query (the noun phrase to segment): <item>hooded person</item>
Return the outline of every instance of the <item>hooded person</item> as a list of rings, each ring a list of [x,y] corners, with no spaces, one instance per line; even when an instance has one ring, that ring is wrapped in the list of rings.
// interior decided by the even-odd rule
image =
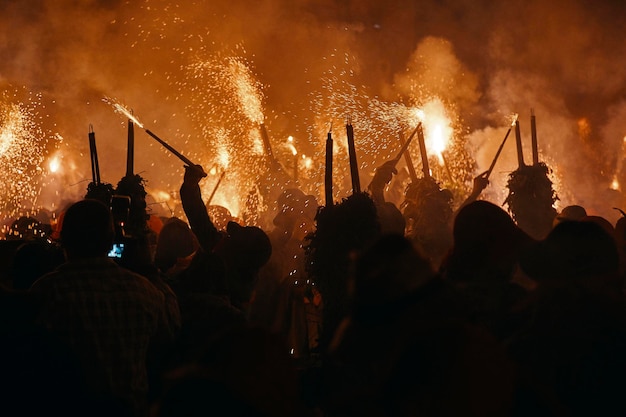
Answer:
[[[207,176],[200,165],[186,166],[184,180],[180,190],[181,201],[192,231],[193,231],[202,249],[195,257],[210,257],[214,263],[222,263],[225,276],[213,278],[221,281],[219,290],[230,299],[233,306],[245,310],[252,296],[253,288],[256,283],[259,269],[269,260],[272,250],[269,238],[263,230],[255,226],[241,226],[235,222],[228,222],[225,233],[218,231],[211,219],[203,202],[199,185],[200,180]]]

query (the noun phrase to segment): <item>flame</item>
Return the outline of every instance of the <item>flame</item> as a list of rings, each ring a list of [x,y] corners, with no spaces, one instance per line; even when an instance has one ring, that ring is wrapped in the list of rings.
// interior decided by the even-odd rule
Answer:
[[[136,125],[141,128],[144,128],[144,125],[134,116],[130,110],[116,100],[108,97],[103,97],[102,101],[112,106],[115,112],[124,115]]]
[[[610,186],[611,189],[613,190],[620,191],[620,184],[618,180],[616,174],[613,178],[612,182]]]
[[[444,164],[442,152],[446,149],[446,139],[444,138],[443,125],[437,124],[434,128],[431,137],[432,144],[431,146],[435,154],[437,155],[440,165]]]
[[[313,166],[313,162],[312,158],[304,155],[302,155],[302,157],[304,161],[304,166],[306,170],[310,170]]]
[[[519,115],[518,113],[513,113],[511,116],[511,126],[514,127],[518,119]]]
[[[444,165],[443,151],[445,151],[452,139],[454,131],[452,127],[452,122],[447,113],[444,103],[438,98],[434,98],[428,102],[421,108],[419,114],[416,110],[416,115],[420,114],[424,129],[426,145],[428,153],[437,155],[439,165]]]
[[[58,156],[56,154],[49,162],[49,166],[48,166],[51,173],[57,173],[60,168],[60,160]]]

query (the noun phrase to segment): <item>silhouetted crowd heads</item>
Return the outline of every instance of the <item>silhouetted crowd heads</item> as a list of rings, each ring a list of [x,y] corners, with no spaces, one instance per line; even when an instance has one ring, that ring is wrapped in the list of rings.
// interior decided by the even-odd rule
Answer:
[[[395,161],[388,161],[377,170],[367,192],[355,193],[324,207],[290,182],[281,190],[273,190],[271,227],[264,231],[257,215],[246,214],[249,224],[232,216],[225,208],[205,204],[199,184],[206,176],[201,166],[186,166],[180,192],[184,216],[152,219],[144,213],[129,213],[128,219],[142,219],[126,234],[106,203],[90,198],[73,203],[60,214],[57,229],[31,217],[15,220],[1,245],[0,336],[3,415],[35,415],[161,417],[214,415],[274,417],[424,416],[565,417],[626,415],[622,397],[626,389],[626,318],[624,291],[626,267],[626,217],[614,224],[574,204],[555,214],[552,228],[543,239],[532,238],[502,207],[479,198],[488,181],[481,173],[465,201],[457,202],[431,177],[407,186],[402,205],[385,197],[398,194]],[[124,247],[116,254],[110,251],[114,243]],[[130,204],[142,211],[146,204]]]

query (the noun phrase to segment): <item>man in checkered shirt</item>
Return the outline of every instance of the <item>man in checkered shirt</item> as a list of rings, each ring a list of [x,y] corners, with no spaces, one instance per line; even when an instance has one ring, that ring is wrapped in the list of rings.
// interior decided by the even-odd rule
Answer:
[[[82,200],[72,205],[66,212],[61,232],[61,242],[66,252],[67,262],[54,271],[42,277],[31,288],[31,293],[41,301],[41,309],[38,318],[39,323],[64,342],[74,351],[83,369],[87,385],[97,399],[127,408],[133,415],[141,416],[147,414],[148,377],[147,368],[152,352],[166,346],[172,335],[166,324],[164,295],[144,277],[119,266],[107,256],[114,239],[113,221],[108,207],[96,200]]]

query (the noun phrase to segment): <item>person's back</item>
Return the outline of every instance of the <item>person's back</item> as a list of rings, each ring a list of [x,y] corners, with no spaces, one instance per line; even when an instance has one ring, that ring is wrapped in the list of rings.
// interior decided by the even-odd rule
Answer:
[[[146,364],[150,347],[161,335],[164,318],[164,295],[144,277],[120,267],[106,256],[113,240],[113,228],[108,208],[95,200],[82,200],[68,209],[61,232],[61,238],[69,260],[53,272],[41,277],[30,290],[41,297],[42,303],[38,321],[70,346],[78,356],[90,389],[97,395],[105,399],[119,402],[129,407],[138,415],[144,413],[148,385]]]

